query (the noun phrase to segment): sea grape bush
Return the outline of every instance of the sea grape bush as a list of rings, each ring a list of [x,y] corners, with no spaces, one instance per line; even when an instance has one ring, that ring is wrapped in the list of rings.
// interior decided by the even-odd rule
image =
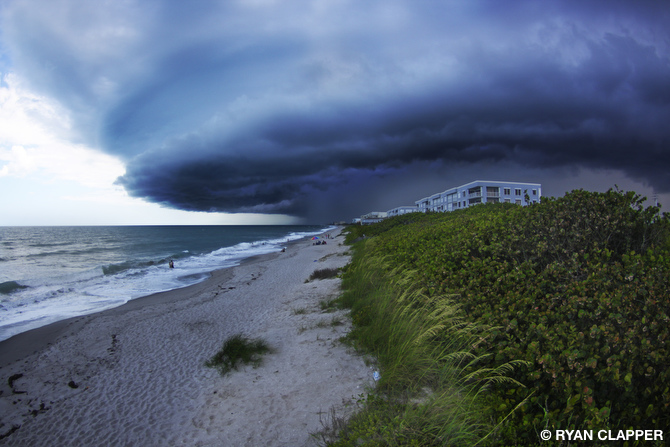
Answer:
[[[477,349],[491,354],[487,360],[493,366],[514,360],[527,360],[531,366],[512,373],[526,388],[500,386],[491,390],[486,402],[493,418],[501,421],[521,402],[497,434],[501,444],[536,445],[541,429],[666,429],[670,424],[670,300],[668,288],[670,276],[670,218],[656,207],[643,207],[644,198],[632,192],[613,190],[599,193],[576,190],[560,198],[543,199],[541,203],[526,207],[507,204],[483,205],[451,213],[402,216],[386,220],[380,224],[354,229],[349,237],[358,237],[356,231],[377,237],[374,254],[385,255],[390,267],[417,271],[416,280],[429,296],[459,296],[462,308],[469,320],[492,328],[492,336],[482,340]]]

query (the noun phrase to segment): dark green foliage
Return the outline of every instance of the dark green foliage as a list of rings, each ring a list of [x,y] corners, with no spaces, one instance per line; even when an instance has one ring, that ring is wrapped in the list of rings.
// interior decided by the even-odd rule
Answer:
[[[251,339],[239,334],[228,338],[224,343],[222,349],[218,352],[209,360],[204,365],[210,367],[217,368],[222,375],[224,375],[233,369],[237,369],[240,362],[247,364],[251,364],[256,368],[260,363],[262,354],[271,352],[270,348],[264,341],[257,339]]]
[[[469,321],[495,328],[492,335],[477,347],[478,354],[491,353],[488,362],[491,367],[515,360],[527,360],[531,366],[515,371],[512,376],[529,388],[493,387],[488,397],[489,412],[498,421],[532,392],[532,396],[508,418],[497,440],[504,444],[537,445],[537,433],[545,428],[562,429],[630,428],[665,429],[670,425],[670,259],[669,218],[656,207],[643,208],[644,199],[632,192],[612,191],[598,193],[576,190],[559,199],[543,199],[541,203],[527,207],[504,204],[478,206],[449,214],[413,215],[410,223],[398,219],[362,228],[366,235],[378,235],[371,254],[386,256],[389,268],[417,270],[417,280],[430,296],[456,295]]]

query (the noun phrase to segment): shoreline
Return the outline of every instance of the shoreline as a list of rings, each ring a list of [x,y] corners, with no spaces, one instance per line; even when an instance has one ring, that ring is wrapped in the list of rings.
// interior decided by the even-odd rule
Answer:
[[[50,340],[55,339],[73,326],[85,324],[82,320],[105,313],[124,312],[135,310],[144,306],[166,302],[173,298],[173,292],[197,287],[213,280],[226,282],[229,278],[222,277],[226,274],[223,273],[249,263],[262,262],[266,257],[270,257],[278,253],[273,253],[258,254],[241,259],[237,265],[216,269],[207,273],[208,277],[200,282],[182,287],[153,293],[129,300],[119,306],[94,312],[89,314],[70,317],[16,334],[7,339],[0,341],[0,370],[8,365],[37,350],[42,349],[50,344]],[[287,248],[308,240],[308,236],[301,239],[286,242]],[[341,231],[340,227],[330,232]]]
[[[356,398],[372,383],[371,371],[360,356],[354,354],[337,340],[351,328],[344,311],[324,313],[319,303],[338,296],[340,279],[305,281],[316,268],[340,268],[350,261],[341,235],[324,246],[312,246],[308,237],[288,244],[286,252],[264,254],[245,259],[240,265],[215,271],[201,283],[132,300],[116,308],[55,323],[23,333],[0,343],[0,437],[19,427],[0,441],[0,445],[58,444],[62,442],[161,445],[315,445],[309,434],[319,431],[328,410],[350,411]],[[267,356],[259,368],[245,367],[221,378],[216,370],[204,367],[204,362],[219,349],[225,338],[237,333],[266,339],[276,352]],[[8,378],[23,373],[9,385]]]
[[[119,226],[95,233],[103,242],[86,241],[86,250],[80,251],[73,237],[75,227],[63,227],[68,231],[58,232],[60,227],[49,227],[27,238],[29,233],[19,227],[8,227],[7,242],[10,251],[22,245],[40,247],[28,257],[8,255],[3,264],[6,268],[0,285],[3,289],[0,295],[0,342],[24,332],[60,321],[101,312],[149,295],[194,285],[208,278],[213,271],[237,266],[259,255],[277,252],[289,244],[319,234],[328,233],[336,225],[292,225],[256,230],[250,225],[228,231],[229,226],[189,226],[189,231],[165,234],[161,232],[146,234],[125,230],[115,233]],[[63,253],[50,251],[48,237],[62,237],[66,249]],[[132,242],[139,236],[144,236],[147,240],[139,251]],[[119,240],[106,247],[108,236]],[[178,264],[176,269],[168,268],[172,259]]]

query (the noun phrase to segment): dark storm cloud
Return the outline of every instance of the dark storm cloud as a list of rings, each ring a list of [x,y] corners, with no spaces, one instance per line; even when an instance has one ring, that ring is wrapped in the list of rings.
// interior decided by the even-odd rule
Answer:
[[[555,169],[578,166],[596,169],[617,169],[661,192],[670,192],[670,68],[669,53],[670,7],[659,1],[612,2],[430,2],[390,1],[361,5],[357,2],[284,2],[262,1],[210,3],[141,2],[112,6],[107,15],[77,7],[78,1],[47,2],[40,14],[23,8],[31,1],[8,8],[12,25],[7,33],[17,55],[17,66],[32,74],[32,83],[56,96],[73,110],[84,137],[126,160],[127,173],[118,180],[131,195],[185,210],[276,213],[333,218],[361,212],[358,201],[371,200],[367,187],[388,188],[399,178],[425,183],[425,174],[448,166],[477,167],[497,163],[511,168],[502,177],[534,168]],[[332,204],[326,211],[314,204],[325,197]]]

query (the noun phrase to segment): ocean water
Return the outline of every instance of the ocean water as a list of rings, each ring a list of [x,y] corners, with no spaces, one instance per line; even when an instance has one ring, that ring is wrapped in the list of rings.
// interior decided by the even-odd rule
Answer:
[[[333,228],[318,226],[112,226],[108,227],[0,227],[0,341],[22,332],[68,318],[92,313],[118,306],[130,300],[154,293],[188,286],[206,279],[211,271],[236,265],[242,260],[251,256],[278,251],[288,241],[312,236]],[[169,260],[174,261],[174,268],[169,268]]]

